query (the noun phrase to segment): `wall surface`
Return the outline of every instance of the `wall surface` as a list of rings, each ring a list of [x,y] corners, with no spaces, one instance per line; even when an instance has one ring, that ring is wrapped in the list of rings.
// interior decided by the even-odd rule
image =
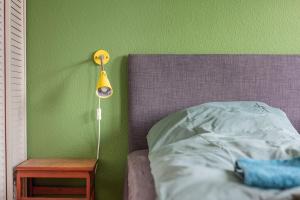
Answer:
[[[95,85],[97,77],[97,69],[91,60],[91,56],[94,51],[100,48],[108,50],[111,56],[111,60],[107,67],[107,71],[114,89],[114,95],[109,99],[102,101],[103,116],[102,129],[101,162],[96,184],[97,198],[106,200],[121,199],[124,173],[127,151],[127,77],[126,70],[127,54],[132,53],[257,53],[295,54],[300,53],[300,1],[290,0],[186,0],[27,0],[27,36],[28,119],[28,154],[29,158],[53,157],[92,158],[96,157],[96,132],[95,109],[97,105],[97,99],[95,95]]]

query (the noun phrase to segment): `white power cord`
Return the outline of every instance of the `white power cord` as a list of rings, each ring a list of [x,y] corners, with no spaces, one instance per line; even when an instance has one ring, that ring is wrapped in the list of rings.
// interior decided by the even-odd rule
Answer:
[[[97,161],[96,161],[97,163],[95,169],[95,173],[96,173],[98,165],[99,159],[100,144],[101,138],[101,120],[102,116],[101,111],[100,101],[101,103],[100,97],[98,101],[98,106],[96,116],[98,123],[98,136],[97,140],[98,138],[97,147]]]
[[[102,118],[101,113],[100,101],[101,101],[99,97],[97,112],[98,129],[98,136],[97,151],[97,160],[99,159],[99,155],[100,143],[101,136],[100,132],[101,134],[101,128],[100,130],[101,126],[101,122],[100,124],[101,120],[101,116]]]

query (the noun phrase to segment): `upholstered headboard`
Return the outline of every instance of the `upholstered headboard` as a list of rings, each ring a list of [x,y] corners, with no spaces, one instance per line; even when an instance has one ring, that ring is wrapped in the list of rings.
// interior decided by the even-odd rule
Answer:
[[[273,106],[281,108],[285,111],[295,127],[299,132],[300,128],[300,55],[129,55],[128,61],[129,97],[129,151],[147,148],[146,136],[150,128],[163,117],[174,111],[190,106],[212,101],[252,100],[265,102]]]

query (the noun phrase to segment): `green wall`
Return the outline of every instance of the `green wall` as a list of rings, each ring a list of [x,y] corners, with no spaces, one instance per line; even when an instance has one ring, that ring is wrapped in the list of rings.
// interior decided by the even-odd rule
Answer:
[[[28,109],[28,158],[49,157],[55,157],[92,158],[96,156],[96,131],[95,110],[97,103],[97,99],[95,95],[95,84],[97,77],[97,69],[90,59],[93,52],[101,48],[108,50],[111,56],[111,62],[106,66],[115,93],[110,99],[102,101],[103,114],[102,129],[101,164],[97,178],[97,198],[106,200],[121,199],[123,178],[127,151],[127,77],[126,70],[127,54],[132,53],[285,53],[293,54],[300,53],[300,1],[292,0],[150,0],[27,0],[27,53]]]

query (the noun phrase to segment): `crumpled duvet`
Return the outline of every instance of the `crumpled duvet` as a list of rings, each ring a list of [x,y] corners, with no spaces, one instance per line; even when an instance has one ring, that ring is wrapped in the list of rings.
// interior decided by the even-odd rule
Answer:
[[[152,127],[147,137],[149,149],[149,157],[151,169],[155,184],[156,195],[158,200],[254,200],[283,200],[292,199],[294,194],[300,194],[300,188],[298,187],[289,190],[267,189],[246,186],[242,182],[234,173],[234,167],[236,160],[243,158],[264,159],[288,159],[300,156],[300,137],[298,133],[294,128],[283,111],[261,102],[215,102],[204,104],[179,111],[168,116]]]

